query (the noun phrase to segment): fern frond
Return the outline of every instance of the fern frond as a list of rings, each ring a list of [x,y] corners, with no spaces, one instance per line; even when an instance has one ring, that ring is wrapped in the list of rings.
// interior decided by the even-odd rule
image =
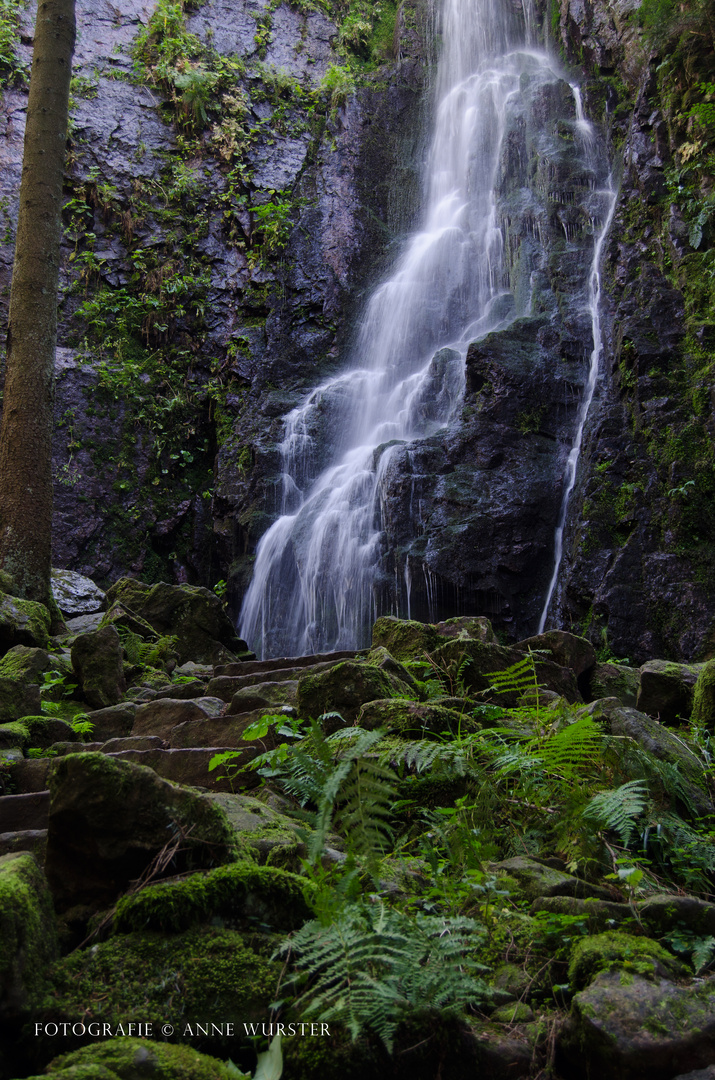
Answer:
[[[526,692],[535,690],[537,686],[534,655],[530,651],[521,659],[506,669],[490,673],[485,673],[485,678],[490,679],[491,683],[490,689],[498,694],[507,693],[515,693],[520,695]]]
[[[709,936],[699,940],[692,953],[692,960],[694,969],[696,974],[700,974],[708,968],[715,959],[715,937]]]
[[[389,823],[392,813],[392,807],[397,795],[393,773],[372,758],[354,761],[353,767],[340,791],[340,806],[335,818],[335,827],[346,839],[349,849],[357,855],[368,859],[386,851],[394,835]]]
[[[596,822],[604,828],[617,832],[623,845],[627,846],[630,842],[635,826],[635,819],[644,811],[648,797],[648,788],[644,780],[632,780],[613,790],[599,793],[592,798],[583,810],[583,817]]]
[[[538,751],[545,771],[567,779],[584,767],[591,764],[603,737],[601,729],[591,716],[585,715],[557,731],[549,737],[539,742]]]
[[[478,1005],[489,999],[490,992],[480,975],[485,969],[473,959],[473,951],[484,935],[483,928],[471,919],[420,915],[415,918],[382,906],[370,907],[355,905],[346,908],[330,926],[309,922],[280,951],[297,953],[296,967],[309,975],[309,986],[296,1002],[307,1017],[315,1016],[324,1021],[339,1020],[347,1025],[354,1039],[367,1027],[376,1033],[390,1051],[396,1027],[412,1009],[458,1010],[469,1004]]]

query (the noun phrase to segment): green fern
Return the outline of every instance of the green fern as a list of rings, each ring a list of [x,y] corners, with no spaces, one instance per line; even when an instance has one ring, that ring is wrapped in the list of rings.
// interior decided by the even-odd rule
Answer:
[[[539,704],[538,694],[539,686],[536,674],[536,667],[534,654],[530,651],[523,658],[504,670],[489,673],[485,673],[485,678],[492,680],[489,690],[497,694],[515,694],[518,698],[528,695],[534,698],[537,711]]]
[[[699,940],[692,953],[692,961],[696,974],[702,973],[712,964],[715,959],[715,937],[709,936]]]
[[[583,811],[583,817],[595,822],[603,828],[617,832],[624,847],[628,846],[632,838],[635,827],[635,819],[643,813],[648,799],[648,788],[644,780],[632,780],[613,790],[599,793],[593,796]]]
[[[484,937],[483,928],[472,919],[419,915],[413,918],[380,905],[350,904],[329,927],[316,922],[308,923],[278,951],[296,955],[295,966],[309,979],[307,988],[296,1001],[307,1018],[316,1017],[323,1022],[338,1021],[345,1024],[355,1040],[366,1028],[375,1032],[391,1053],[395,1031],[401,1020],[415,1010],[457,1011],[468,1005],[478,1006],[488,1000],[491,992],[479,975],[486,969],[473,958],[474,949]],[[299,982],[300,974],[293,976],[293,984]]]

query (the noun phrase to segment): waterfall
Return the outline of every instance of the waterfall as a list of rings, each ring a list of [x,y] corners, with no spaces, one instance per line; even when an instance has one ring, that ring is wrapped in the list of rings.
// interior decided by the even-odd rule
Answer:
[[[564,479],[564,490],[554,538],[554,565],[539,623],[538,634],[544,631],[549,610],[558,583],[563,553],[563,537],[570,497],[574,488],[585,426],[592,403],[598,379],[602,346],[600,315],[600,297],[601,289],[600,266],[603,245],[608,232],[616,205],[616,194],[609,176],[607,189],[597,193],[606,203],[606,214],[596,236],[588,281],[588,305],[591,322],[593,348],[590,355],[588,379],[580,404],[576,432],[567,461]],[[576,110],[578,129],[584,144],[584,151],[587,158],[593,154],[595,141],[593,129],[584,116],[579,86],[572,86]]]
[[[239,632],[263,657],[358,647],[368,642],[371,622],[390,608],[384,597],[394,595],[398,568],[388,575],[384,569],[383,492],[393,450],[438,432],[456,419],[463,399],[465,357],[469,343],[526,312],[528,294],[516,303],[504,283],[503,244],[495,192],[509,119],[518,108],[523,87],[559,82],[552,60],[525,44],[531,8],[520,18],[505,0],[444,0],[441,25],[443,46],[436,83],[434,129],[423,180],[423,213],[420,227],[408,240],[390,276],[372,293],[360,324],[356,346],[345,370],[316,388],[286,419],[281,447],[282,485],[280,515],[258,544],[253,579],[244,599]],[[408,614],[411,572],[407,563],[402,574],[407,590]]]

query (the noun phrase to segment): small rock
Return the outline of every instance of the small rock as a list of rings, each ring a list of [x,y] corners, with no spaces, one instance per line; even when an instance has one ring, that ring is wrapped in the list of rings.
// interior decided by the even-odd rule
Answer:
[[[698,664],[693,665],[674,663],[661,660],[650,660],[640,668],[640,684],[636,706],[638,710],[658,719],[664,724],[677,724],[690,717],[693,706],[693,698],[696,681],[704,665]]]

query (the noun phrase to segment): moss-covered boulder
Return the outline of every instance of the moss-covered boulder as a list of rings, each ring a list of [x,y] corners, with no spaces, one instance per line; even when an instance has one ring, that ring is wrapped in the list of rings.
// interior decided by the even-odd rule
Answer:
[[[715,731],[715,660],[710,660],[703,665],[694,687],[691,719],[696,726],[704,728],[711,732]]]
[[[640,682],[636,706],[638,710],[647,714],[665,724],[677,724],[690,717],[693,706],[694,687],[703,665],[689,665],[660,660],[651,660],[640,667]]]
[[[137,894],[121,898],[117,905],[114,925],[117,932],[141,931],[147,929],[168,932],[180,932],[195,924],[221,920],[221,924],[245,928],[257,924],[285,932],[300,927],[313,913],[304,896],[312,888],[308,881],[288,871],[249,862],[238,862],[206,873],[197,873],[184,880],[161,883],[147,887]]]
[[[569,984],[573,989],[580,990],[588,986],[599,972],[617,969],[625,972],[636,973],[646,978],[660,978],[685,974],[685,969],[657,942],[650,938],[612,930],[583,938],[577,942],[571,953],[568,971]]]
[[[49,670],[53,665],[53,660],[47,651],[40,648],[18,645],[10,649],[0,660],[0,721],[10,721],[26,715],[40,714],[41,702],[39,687],[43,672]]]
[[[235,630],[218,597],[208,589],[188,585],[174,586],[163,582],[149,586],[130,578],[122,578],[109,589],[107,595],[110,604],[118,601],[128,610],[136,614],[162,636],[176,637],[175,647],[180,663],[191,661],[201,663],[218,664],[230,662],[247,650],[246,643],[237,637]]]
[[[679,986],[666,979],[650,979],[620,969],[600,972],[587,988],[574,996],[570,1020],[557,1034],[557,1054],[567,1075],[583,1074],[587,1062],[590,1076],[605,1080],[666,1080],[713,1063],[715,1056],[715,979],[687,986]]]
[[[307,674],[298,681],[297,699],[299,715],[303,717],[317,717],[326,712],[339,712],[346,721],[355,719],[362,705],[370,701],[409,694],[409,688],[395,676],[373,665],[355,660],[347,660],[328,669],[314,674]]]
[[[503,672],[515,665],[523,662],[528,653],[493,643],[470,640],[455,639],[444,644],[432,653],[433,662],[444,674],[443,681],[450,682],[456,691],[463,687],[471,693],[489,694],[496,703],[508,707],[516,705],[522,696],[522,692],[495,693],[491,691],[494,674]],[[574,671],[535,654],[535,678],[540,687],[554,692],[571,703],[582,701]],[[523,677],[524,689],[528,690],[532,681],[527,672]]]
[[[23,746],[41,749],[45,749],[58,742],[66,742],[75,743],[80,741],[80,737],[68,722],[56,717],[41,715],[23,716],[16,724],[6,726],[23,726],[27,731],[27,739]]]
[[[688,793],[689,801],[699,814],[713,813],[713,806],[708,789],[704,763],[694,751],[690,750],[684,741],[662,724],[648,715],[635,709],[624,707],[615,697],[592,702],[587,708],[594,718],[602,721],[610,734],[625,739],[631,739],[644,751],[658,761],[668,762],[677,765],[682,777],[681,784]],[[628,743],[623,741],[620,745],[623,752],[627,752]]]
[[[230,1080],[234,1075],[221,1060],[203,1054],[188,1046],[181,1046],[150,1040],[120,1037],[104,1042],[92,1044],[54,1059],[48,1066],[42,1077],[37,1076],[28,1080],[46,1080],[47,1074],[58,1080],[142,1080],[149,1077],[153,1080]]]
[[[46,873],[59,909],[80,903],[98,906],[111,902],[133,880],[139,877],[159,851],[175,842],[177,848],[171,870],[208,868],[234,860],[238,851],[236,837],[219,806],[200,793],[159,778],[151,768],[94,752],[71,754],[53,761],[48,777],[50,800]]]
[[[71,648],[71,657],[73,669],[79,681],[83,695],[93,708],[100,709],[117,704],[122,698],[126,688],[123,670],[123,651],[117,630],[112,626],[105,626],[95,631],[80,635],[74,641]]]
[[[538,897],[562,896],[583,898],[590,897],[607,900],[614,897],[610,890],[592,884],[525,856],[517,856],[497,863],[490,864],[490,868],[496,877],[500,888],[508,888],[510,892],[527,900],[534,900]]]
[[[104,614],[100,623],[100,628],[109,624],[117,628],[121,628],[135,635],[148,642],[154,642],[158,640],[159,635],[148,622],[116,600]]]
[[[479,730],[479,724],[468,715],[432,702],[416,702],[399,698],[374,700],[362,706],[357,716],[357,725],[371,730],[382,726],[394,734],[419,738],[425,735],[447,733],[455,737],[459,731],[464,732]]]
[[[22,599],[2,593],[0,597],[0,653],[5,653],[9,649],[17,645],[45,648],[49,646],[51,623],[50,611],[44,605],[31,601]]]
[[[640,683],[640,670],[621,664],[606,663],[597,665],[590,674],[589,685],[589,698],[594,699],[616,697],[624,706],[635,707]]]
[[[433,625],[410,620],[399,619],[393,616],[384,616],[377,620],[373,627],[372,636],[372,648],[383,647],[394,657],[399,660],[424,659],[425,655],[440,645],[443,640]]]
[[[21,750],[29,745],[29,729],[22,721],[17,720],[0,724],[0,750],[18,749]]]
[[[32,856],[27,853],[12,853],[0,857],[0,1023],[16,1020],[35,1007],[45,989],[48,966],[56,960],[58,948],[54,914],[51,897],[43,874]]]
[[[298,834],[299,828],[302,834],[310,830],[306,823],[289,817],[255,797],[229,792],[212,792],[208,796],[220,806],[239,838],[240,845],[249,849],[258,862],[300,872],[302,865],[301,860],[306,854],[305,842]]]
[[[414,677],[405,666],[393,657],[385,647],[379,646],[370,650],[366,659],[368,663],[394,677],[409,688],[410,692],[416,697],[420,696],[418,684]]]

